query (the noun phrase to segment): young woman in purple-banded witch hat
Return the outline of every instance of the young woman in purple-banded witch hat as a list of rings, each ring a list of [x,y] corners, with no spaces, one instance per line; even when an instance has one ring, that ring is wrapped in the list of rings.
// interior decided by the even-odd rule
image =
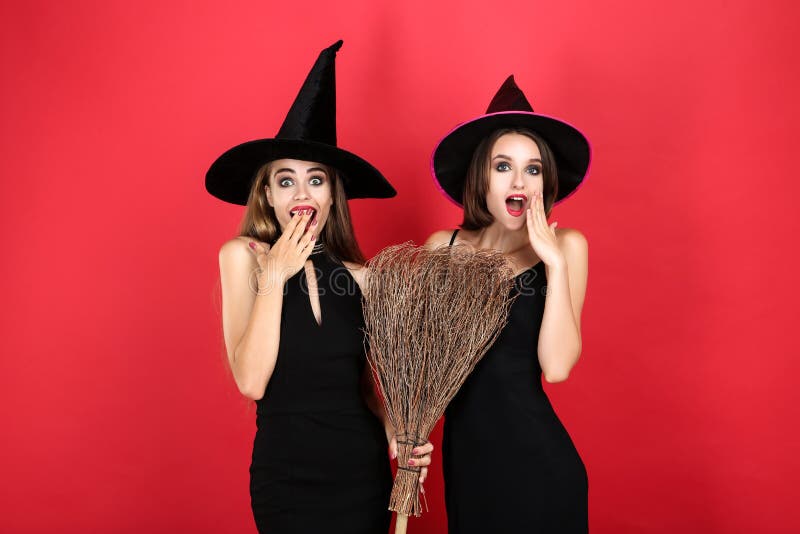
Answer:
[[[557,416],[542,386],[542,377],[550,383],[566,380],[582,352],[580,321],[587,282],[588,247],[586,237],[576,228],[559,228],[548,220],[553,206],[571,196],[583,182],[590,164],[590,146],[584,134],[562,120],[536,113],[511,76],[498,91],[485,114],[455,127],[436,147],[432,157],[432,170],[438,187],[447,198],[464,209],[460,229],[437,231],[426,241],[429,246],[463,243],[482,249],[495,249],[504,253],[517,273],[513,290],[516,294],[504,331],[476,367],[446,410],[442,452],[449,534],[508,532],[586,533],[588,529],[588,480],[585,466],[569,434]],[[503,459],[504,469],[487,469],[476,464],[475,459],[490,453]]]

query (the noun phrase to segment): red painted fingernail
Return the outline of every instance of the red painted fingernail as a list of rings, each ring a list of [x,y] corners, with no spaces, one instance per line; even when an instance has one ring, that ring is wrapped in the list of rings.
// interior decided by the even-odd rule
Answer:
[[[408,461],[408,465],[412,465],[412,466],[414,465],[414,461],[415,460],[411,459]]]
[[[249,245],[251,249],[255,249],[255,243],[251,241],[250,243],[249,241]]]
[[[312,235],[311,241],[315,241],[316,239],[316,235]]]

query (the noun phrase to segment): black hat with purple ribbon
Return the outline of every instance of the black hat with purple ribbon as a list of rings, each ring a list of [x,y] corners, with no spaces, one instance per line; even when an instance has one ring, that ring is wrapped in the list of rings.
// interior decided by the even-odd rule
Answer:
[[[482,140],[496,130],[504,128],[527,128],[545,140],[555,156],[558,178],[558,190],[555,203],[562,201],[575,192],[583,182],[590,164],[591,150],[587,138],[573,126],[559,119],[533,112],[533,108],[511,75],[505,81],[492,100],[485,114],[457,126],[440,141],[434,150],[431,161],[432,172],[439,188],[448,198],[459,206],[463,205],[463,192],[467,171],[474,152]]]

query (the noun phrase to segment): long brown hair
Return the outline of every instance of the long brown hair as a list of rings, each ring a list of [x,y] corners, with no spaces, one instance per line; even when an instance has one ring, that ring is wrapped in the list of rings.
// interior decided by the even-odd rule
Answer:
[[[362,264],[366,261],[355,239],[347,199],[339,174],[334,168],[323,165],[330,179],[333,203],[321,236],[327,251],[339,260]],[[264,188],[269,182],[272,161],[262,166],[256,173],[248,199],[246,210],[239,228],[239,235],[254,238],[272,245],[282,233],[273,207],[269,205]]]
[[[489,188],[489,173],[491,152],[497,140],[504,135],[514,133],[526,136],[536,143],[542,156],[543,186],[543,198],[546,217],[549,216],[558,191],[558,182],[557,169],[554,154],[545,141],[538,135],[532,131],[525,128],[503,128],[494,131],[482,140],[475,150],[466,174],[463,197],[463,220],[460,227],[466,230],[478,230],[490,225],[494,220],[486,204],[486,198]]]

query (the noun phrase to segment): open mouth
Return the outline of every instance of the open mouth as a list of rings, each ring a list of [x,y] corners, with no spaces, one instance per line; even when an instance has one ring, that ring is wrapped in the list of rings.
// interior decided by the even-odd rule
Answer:
[[[506,208],[509,214],[515,217],[522,215],[524,213],[526,204],[528,199],[527,196],[520,194],[514,194],[516,195],[511,195],[506,198]]]
[[[317,220],[317,210],[313,207],[309,205],[300,205],[293,207],[290,211],[290,216],[294,216],[298,212],[311,211],[311,216],[306,225],[306,231],[311,227],[315,225]]]

